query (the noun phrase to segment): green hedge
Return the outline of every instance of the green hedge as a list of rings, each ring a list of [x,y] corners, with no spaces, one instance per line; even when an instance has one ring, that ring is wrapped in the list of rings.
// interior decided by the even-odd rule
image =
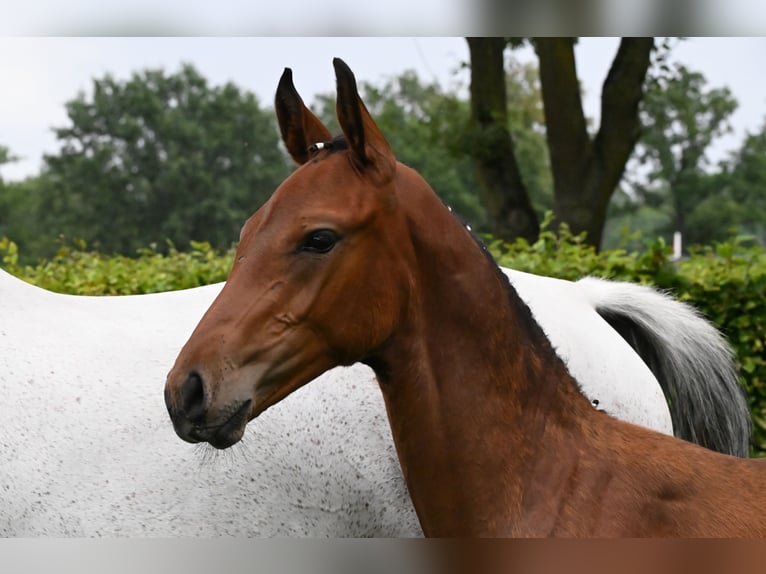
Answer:
[[[501,265],[542,275],[571,279],[591,275],[655,285],[694,305],[723,332],[736,350],[743,384],[747,390],[754,422],[753,454],[766,457],[766,362],[764,348],[766,333],[766,252],[760,247],[748,247],[746,239],[733,237],[730,241],[697,250],[688,258],[678,262],[671,261],[670,250],[662,240],[647,243],[640,253],[618,249],[598,253],[563,227],[556,234],[545,228],[538,241],[531,245],[521,240],[511,245],[488,239],[489,248]],[[19,266],[15,243],[3,238],[0,242],[0,257],[5,268],[15,275],[47,289],[59,292],[95,295],[113,295],[182,289],[225,280],[233,257],[233,250],[218,254],[207,243],[193,243],[189,252],[180,252],[171,247],[167,256],[150,249],[141,251],[138,257],[108,256],[87,251],[84,244],[62,247],[53,259],[34,266]]]
[[[140,294],[185,289],[209,284],[226,280],[233,258],[233,249],[223,254],[216,251],[206,242],[192,242],[189,251],[183,253],[170,244],[167,254],[159,253],[155,247],[139,250],[137,258],[118,255],[109,256],[88,250],[83,242],[74,242],[71,246],[62,245],[52,259],[33,266],[19,264],[17,246],[5,237],[0,242],[0,262],[7,271],[31,283],[55,292],[85,295],[109,295]]]

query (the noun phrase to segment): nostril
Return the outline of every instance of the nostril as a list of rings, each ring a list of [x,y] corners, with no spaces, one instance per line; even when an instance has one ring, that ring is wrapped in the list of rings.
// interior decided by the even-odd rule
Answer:
[[[188,420],[192,422],[200,422],[204,417],[206,413],[204,385],[202,380],[198,373],[192,372],[182,386],[181,391],[181,401],[183,410]]]

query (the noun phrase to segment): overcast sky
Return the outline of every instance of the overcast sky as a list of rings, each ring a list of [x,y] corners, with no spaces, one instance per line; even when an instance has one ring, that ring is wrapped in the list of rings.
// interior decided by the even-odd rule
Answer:
[[[50,127],[67,125],[64,103],[74,98],[81,91],[90,92],[92,79],[108,72],[119,78],[126,78],[136,70],[161,67],[170,72],[177,70],[182,62],[191,62],[213,85],[231,81],[255,93],[264,105],[270,106],[277,81],[284,66],[293,68],[295,82],[305,101],[310,103],[316,93],[334,92],[334,79],[331,61],[337,55],[348,63],[360,81],[379,83],[408,69],[414,69],[423,80],[436,80],[445,87],[467,86],[468,74],[460,65],[468,59],[467,45],[462,37],[432,38],[310,38],[186,37],[164,38],[42,38],[0,37],[0,76],[4,88],[0,92],[0,143],[22,159],[0,169],[0,175],[7,180],[14,180],[38,173],[43,152],[54,153],[59,149]],[[760,73],[766,56],[766,38],[692,38],[679,43],[674,52],[674,59],[704,73],[712,87],[728,86],[741,105],[731,120],[736,131],[718,146],[715,160],[736,148],[746,131],[756,132],[763,124],[766,113],[766,76]],[[585,90],[585,113],[597,120],[600,88],[617,46],[616,38],[582,39],[577,48],[578,71]],[[519,53],[521,58],[533,58],[531,50]]]

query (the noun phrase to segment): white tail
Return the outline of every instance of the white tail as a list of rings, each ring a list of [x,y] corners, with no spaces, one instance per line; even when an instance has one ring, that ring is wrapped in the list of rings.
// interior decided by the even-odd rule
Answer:
[[[576,282],[582,287],[595,310],[634,348],[657,378],[668,400],[675,436],[724,453],[747,458],[749,454],[749,441],[751,430],[751,418],[745,395],[738,381],[732,349],[717,330],[694,308],[652,288],[631,283],[615,282],[589,277]]]

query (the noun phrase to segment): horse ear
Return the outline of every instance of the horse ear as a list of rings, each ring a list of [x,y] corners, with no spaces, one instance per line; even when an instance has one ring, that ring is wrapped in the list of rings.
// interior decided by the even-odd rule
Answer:
[[[305,163],[309,158],[308,150],[311,145],[320,142],[324,142],[332,139],[332,134],[322,123],[304,104],[293,83],[291,68],[285,68],[278,85],[275,100],[275,109],[282,138],[291,157],[299,164]]]
[[[359,95],[355,78],[353,73],[344,61],[339,58],[333,58],[333,64],[335,69],[337,85],[337,115],[340,125],[348,143],[354,160],[357,166],[363,170],[373,170],[382,182],[393,177],[396,167],[396,161],[388,143],[369,113]]]

